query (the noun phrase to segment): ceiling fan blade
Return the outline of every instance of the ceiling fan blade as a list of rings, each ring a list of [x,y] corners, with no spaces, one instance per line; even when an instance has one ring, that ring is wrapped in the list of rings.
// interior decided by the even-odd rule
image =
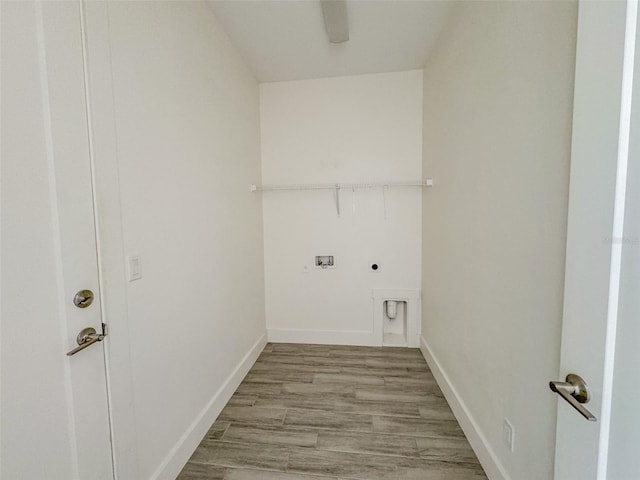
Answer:
[[[325,28],[331,43],[342,43],[349,40],[349,32],[347,10],[347,4],[346,0],[321,0],[321,4],[324,18]]]

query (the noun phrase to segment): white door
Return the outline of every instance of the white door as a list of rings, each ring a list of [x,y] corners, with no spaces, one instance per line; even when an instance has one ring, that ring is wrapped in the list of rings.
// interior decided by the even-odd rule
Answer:
[[[630,204],[628,194],[640,187],[640,177],[628,174],[631,166],[639,163],[638,150],[630,150],[630,144],[640,142],[640,127],[632,121],[632,111],[640,113],[639,62],[640,46],[637,41],[638,7],[636,0],[625,2],[603,2],[581,1],[579,9],[568,229],[561,362],[558,381],[564,381],[567,374],[578,374],[587,384],[592,398],[582,405],[596,418],[589,421],[562,397],[558,396],[558,414],[555,469],[555,480],[630,480],[637,477],[609,473],[608,461],[612,437],[611,421],[614,396],[614,373],[617,330],[623,317],[619,307],[626,280],[621,274],[621,267],[630,258],[625,249],[636,236],[630,230],[630,216],[638,213],[637,205]]]
[[[1,2],[1,53],[2,269],[2,304],[0,356],[1,368],[0,437],[0,478],[8,480],[113,479],[104,348],[108,338],[70,356],[66,353],[78,345],[75,339],[81,330],[90,327],[102,333],[102,321],[92,186],[92,175],[85,95],[81,9],[78,2]],[[75,306],[73,299],[79,290],[91,290],[96,297],[86,309]]]

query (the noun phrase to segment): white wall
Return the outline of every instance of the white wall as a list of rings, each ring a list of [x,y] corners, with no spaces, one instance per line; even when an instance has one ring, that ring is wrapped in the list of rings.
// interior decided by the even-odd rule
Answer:
[[[385,220],[382,189],[342,191],[340,195],[341,216],[337,216],[334,191],[263,192],[266,310],[267,324],[272,340],[337,343],[371,343],[373,322],[372,288],[420,288],[421,189],[390,189],[387,193],[387,216]],[[260,89],[263,184],[283,184],[401,180],[421,180],[422,71],[404,72],[261,84]],[[313,263],[315,255],[335,255],[336,269],[316,269]],[[377,273],[370,272],[372,262],[381,265]]]
[[[228,391],[218,392],[228,379],[241,381],[233,372],[254,345],[258,351],[265,340],[261,198],[248,192],[248,185],[260,180],[259,139],[259,87],[205,3],[195,2],[115,2],[108,5],[122,221],[123,242],[125,255],[141,254],[143,279],[126,284],[127,319],[131,345],[131,364],[139,478],[173,478],[225,401]]]
[[[562,307],[577,3],[569,2],[483,2],[463,4],[451,19],[424,70],[424,175],[434,177],[435,186],[423,200],[423,341],[451,401],[490,477],[530,480],[552,479],[557,398],[548,391],[547,382],[558,375]],[[502,426],[505,416],[515,427],[515,452],[509,452],[502,440]]]

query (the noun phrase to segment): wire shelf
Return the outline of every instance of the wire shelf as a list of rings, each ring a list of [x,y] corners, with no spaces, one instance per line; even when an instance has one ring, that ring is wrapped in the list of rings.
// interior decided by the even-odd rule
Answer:
[[[250,191],[276,191],[299,190],[329,190],[352,189],[394,187],[432,187],[433,183],[432,179],[427,179],[420,181],[399,181],[377,182],[366,182],[344,183],[339,182],[333,183],[309,184],[293,184],[271,185],[251,185]]]

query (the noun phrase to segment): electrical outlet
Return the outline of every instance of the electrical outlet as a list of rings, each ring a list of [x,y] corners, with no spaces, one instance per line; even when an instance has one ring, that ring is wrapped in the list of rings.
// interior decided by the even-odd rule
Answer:
[[[510,452],[514,452],[514,443],[515,431],[513,426],[507,418],[504,418],[503,425],[503,440],[505,444],[508,448]]]

